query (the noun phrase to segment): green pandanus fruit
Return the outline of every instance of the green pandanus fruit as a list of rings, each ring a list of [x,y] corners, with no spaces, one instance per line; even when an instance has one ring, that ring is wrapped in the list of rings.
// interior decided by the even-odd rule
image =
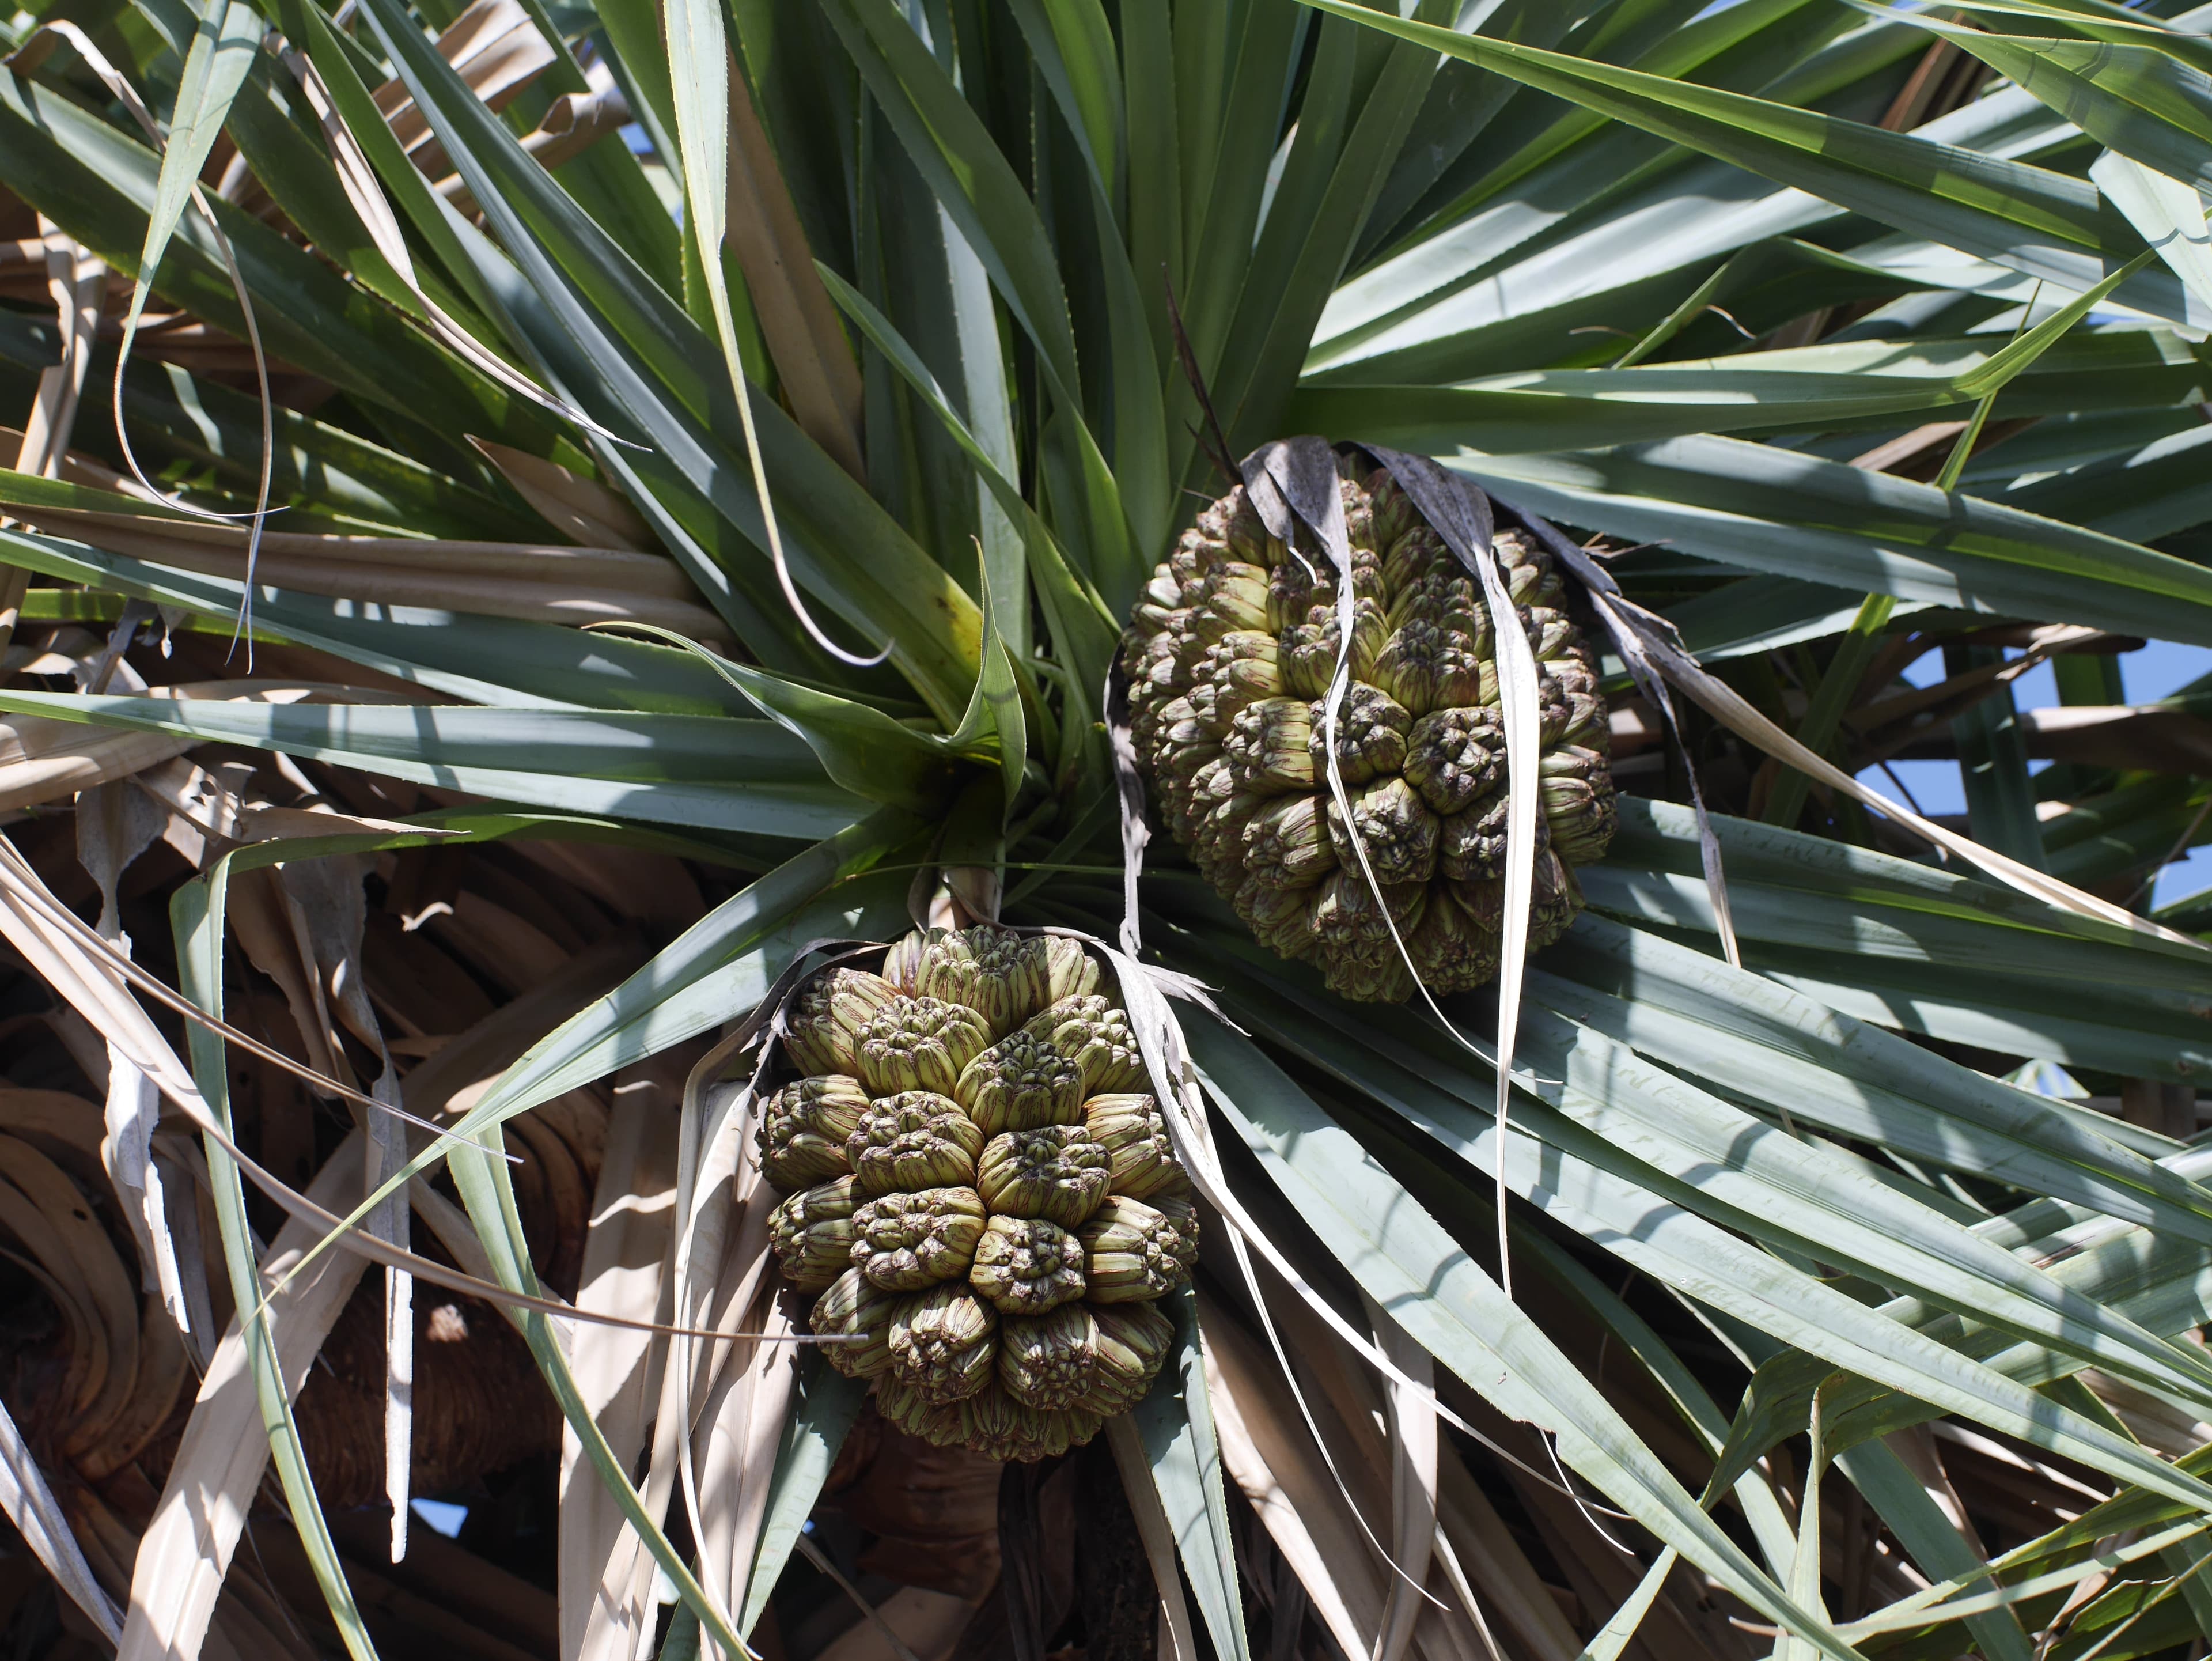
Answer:
[[[1166,826],[1266,946],[1315,964],[1333,990],[1356,1000],[1396,1001],[1412,995],[1414,973],[1434,993],[1462,990],[1491,981],[1500,965],[1508,790],[1495,622],[1478,578],[1466,570],[1390,475],[1346,451],[1337,463],[1350,546],[1351,625],[1347,642],[1334,563],[1300,531],[1295,551],[1269,534],[1240,486],[1203,512],[1139,597],[1121,643],[1137,754]],[[1581,909],[1573,867],[1603,857],[1617,822],[1605,713],[1593,654],[1565,610],[1565,587],[1547,551],[1522,530],[1501,527],[1492,541],[1516,618],[1537,660],[1540,727],[1536,902],[1528,926],[1529,949],[1550,944]],[[1331,725],[1325,699],[1340,660],[1350,677]]]
[[[1079,940],[984,926],[916,933],[887,948],[878,972],[847,966],[817,976],[793,997],[781,1057],[786,1080],[764,1096],[759,1122],[759,1168],[782,1198],[770,1216],[769,1239],[794,1290],[816,1295],[810,1320],[832,1366],[870,1384],[883,1415],[913,1434],[1005,1459],[1042,1459],[1084,1443],[1146,1393],[1175,1342],[1175,1326],[1153,1305],[1188,1279],[1199,1238],[1194,1202],[1127,1021],[1098,962]],[[1224,614],[1248,620],[1271,603],[1264,583],[1224,592]],[[1304,834],[1327,837],[1320,818]]]

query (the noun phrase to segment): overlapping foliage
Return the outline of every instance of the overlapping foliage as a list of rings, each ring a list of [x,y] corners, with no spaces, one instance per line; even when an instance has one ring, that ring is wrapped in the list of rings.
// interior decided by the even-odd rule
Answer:
[[[1956,756],[1976,842],[2125,908],[2208,824],[2203,693],[2126,706],[2115,655],[2148,637],[2212,646],[2204,332],[2212,318],[2212,16],[2083,0],[1985,0],[1936,13],[1836,0],[1424,0],[1406,9],[1297,0],[69,0],[13,21],[0,83],[0,401],[27,414],[0,490],[8,645],[0,926],[81,1072],[32,1058],[18,1080],[109,1100],[0,1105],[58,1176],[2,1147],[9,1227],[41,1268],[99,1258],[30,1239],[76,1177],[138,1256],[81,1301],[120,1359],[143,1266],[147,1341],[7,1446],[17,1528],[125,1656],[307,1645],[230,1561],[270,1454],[301,1547],[290,1608],[358,1657],[375,1650],[358,1538],[326,1522],[301,1382],[368,1258],[386,1266],[380,1485],[404,1533],[417,1283],[492,1283],[567,1423],[559,1524],[562,1654],[649,1653],[658,1574],[678,1596],[672,1646],[753,1632],[860,1408],[857,1393],[800,1350],[763,1270],[769,1190],[744,1158],[747,1098],[690,1063],[829,940],[890,938],[928,905],[1142,944],[1121,992],[1154,1046],[1188,1045],[1193,1172],[1216,1216],[1162,1383],[1110,1435],[1179,1649],[1377,1656],[1707,1654],[2129,1657],[2207,1640],[2212,1204],[2193,1111],[2212,970],[2187,902],[2156,932],[2004,887],[1677,700],[1680,728],[1606,659],[1621,822],[1573,928],[1527,965],[1509,1120],[1492,1118],[1492,995],[1357,1012],[1268,952],[1159,838],[1130,911],[1103,688],[1123,619],[1232,456],[1295,432],[1423,453],[1572,533],[1749,707],[1853,773],[1902,755]],[[535,1174],[576,1114],[606,1148],[581,1245],[556,1269]],[[174,1407],[181,1438],[129,1519],[85,1446]],[[234,1106],[218,1016],[253,1034],[323,1092]],[[174,939],[118,940],[118,880],[161,837]],[[2063,707],[2023,713],[2011,686],[2048,658]],[[1712,810],[1724,905],[1688,801],[1693,771]],[[199,1183],[216,1274],[177,1241]]]

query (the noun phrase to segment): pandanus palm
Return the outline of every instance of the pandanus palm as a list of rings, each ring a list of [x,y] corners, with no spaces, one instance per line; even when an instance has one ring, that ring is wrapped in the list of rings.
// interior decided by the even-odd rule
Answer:
[[[491,1594],[448,1573],[445,1634],[337,1511],[386,1495],[397,1561],[418,1469],[459,1488],[514,1451],[437,1451],[440,1359],[518,1332],[563,1417],[552,1647],[597,1658],[780,1631],[810,1658],[836,1623],[823,1599],[935,1585],[875,1612],[928,1661],[986,1647],[1000,1607],[1015,1652],[1406,1655],[2144,1655],[2206,1640],[2203,1298],[2212,1218],[2193,1110],[2212,981],[2195,907],[2140,915],[2151,876],[2205,832],[2202,692],[2127,707],[2115,656],[2144,637],[2212,645],[2201,544],[2212,53],[2174,3],[1975,0],[1944,13],[1826,0],[1349,4],[1339,0],[144,0],[16,14],[0,90],[0,395],[25,414],[0,490],[9,843],[0,872],[23,1056],[0,1103],[0,1220],[31,1311],[7,1451],[11,1516],[68,1597],[131,1655],[453,1642]],[[340,1479],[310,1365],[355,1286],[386,1452]],[[1855,782],[1877,763],[1956,757],[1967,813],[1935,824]],[[886,1522],[882,1494],[923,1469],[984,1506],[921,1543]],[[298,1545],[246,1518],[271,1458]],[[2063,707],[2021,710],[2013,687],[2049,660]],[[1074,1561],[1042,1518],[1084,1498]]]

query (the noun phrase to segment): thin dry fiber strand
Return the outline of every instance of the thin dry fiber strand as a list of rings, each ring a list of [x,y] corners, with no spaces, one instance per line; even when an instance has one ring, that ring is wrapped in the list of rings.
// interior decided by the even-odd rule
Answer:
[[[1531,1469],[1437,1399],[1433,1390],[1412,1378],[1368,1336],[1356,1329],[1322,1298],[1252,1217],[1230,1184],[1220,1165],[1193,1066],[1168,998],[1193,1001],[1231,1029],[1199,983],[1187,976],[1146,966],[1131,955],[1076,930],[1053,929],[1087,941],[1110,961],[1178,1159],[1203,1198],[1222,1216],[1248,1290],[1279,1357],[1283,1348],[1247,1250],[1251,1246],[1332,1333],[1387,1378],[1429,1402],[1443,1420],[1548,1485],[1567,1493],[1553,1478]],[[1143,820],[1124,816],[1125,862],[1135,866],[1142,846]],[[1134,941],[1139,928],[1133,910],[1121,923],[1121,939]]]
[[[1246,1244],[1257,1244],[1267,1262],[1338,1337],[1387,1377],[1394,1389],[1490,1445],[1496,1445],[1437,1401],[1431,1374],[1418,1379],[1328,1306],[1248,1214],[1230,1188],[1222,1169],[1179,1026],[1165,999],[1170,995],[1197,1002],[1221,1019],[1195,981],[1168,971],[1149,969],[1091,937],[1078,936],[1103,952],[1115,965],[1133,1030],[1151,1074],[1178,1158],[1200,1192],[1229,1224],[1228,1243],[1269,1341],[1277,1365],[1346,1511],[1371,1549],[1402,1579],[1391,1555],[1374,1533],[1322,1433],[1289,1360]],[[1134,916],[1124,918],[1124,939],[1134,938]]]
[[[1291,1404],[1279,1399],[1271,1363],[1217,1306],[1200,1298],[1207,1388],[1224,1466],[1307,1591],[1315,1615],[1346,1656],[1373,1655],[1380,1640],[1385,1593],[1352,1507],[1335,1490],[1317,1448],[1301,1435]]]

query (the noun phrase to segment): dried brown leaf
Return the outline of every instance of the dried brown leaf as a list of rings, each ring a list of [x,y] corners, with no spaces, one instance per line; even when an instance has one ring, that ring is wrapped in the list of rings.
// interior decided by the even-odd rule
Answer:
[[[772,147],[756,111],[744,69],[732,56],[729,71],[729,143],[726,196],[726,237],[741,268],[781,382],[799,425],[854,477],[865,479],[861,447],[862,386],[854,353],[822,282]]]
[[[618,1074],[576,1301],[580,1307],[665,1323],[673,1303],[666,1272],[675,1215],[676,1114],[683,1080],[658,1058]],[[582,1457],[572,1429],[562,1439],[558,1555],[562,1591],[560,1650],[564,1661],[634,1661],[653,1637],[653,1563],[647,1550]],[[642,1451],[651,1411],[659,1400],[666,1345],[644,1333],[604,1327],[579,1327],[573,1336],[570,1357],[580,1390],[617,1459],[630,1467]]]
[[[511,447],[471,435],[469,441],[549,523],[569,535],[578,546],[641,551],[651,546],[653,533],[628,500],[594,479],[586,478],[561,465]]]
[[[118,1661],[169,1661],[197,1654],[270,1451],[243,1335],[234,1320],[200,1390],[154,1518],[139,1548],[133,1576],[131,1608]],[[283,1386],[294,1395],[364,1269],[366,1260],[349,1251],[325,1252],[269,1299],[266,1311]],[[358,1130],[349,1136],[317,1175],[307,1196],[327,1209],[348,1210],[362,1189],[366,1140]],[[263,1275],[271,1280],[285,1275],[320,1238],[320,1231],[295,1220],[281,1230],[262,1262]]]

